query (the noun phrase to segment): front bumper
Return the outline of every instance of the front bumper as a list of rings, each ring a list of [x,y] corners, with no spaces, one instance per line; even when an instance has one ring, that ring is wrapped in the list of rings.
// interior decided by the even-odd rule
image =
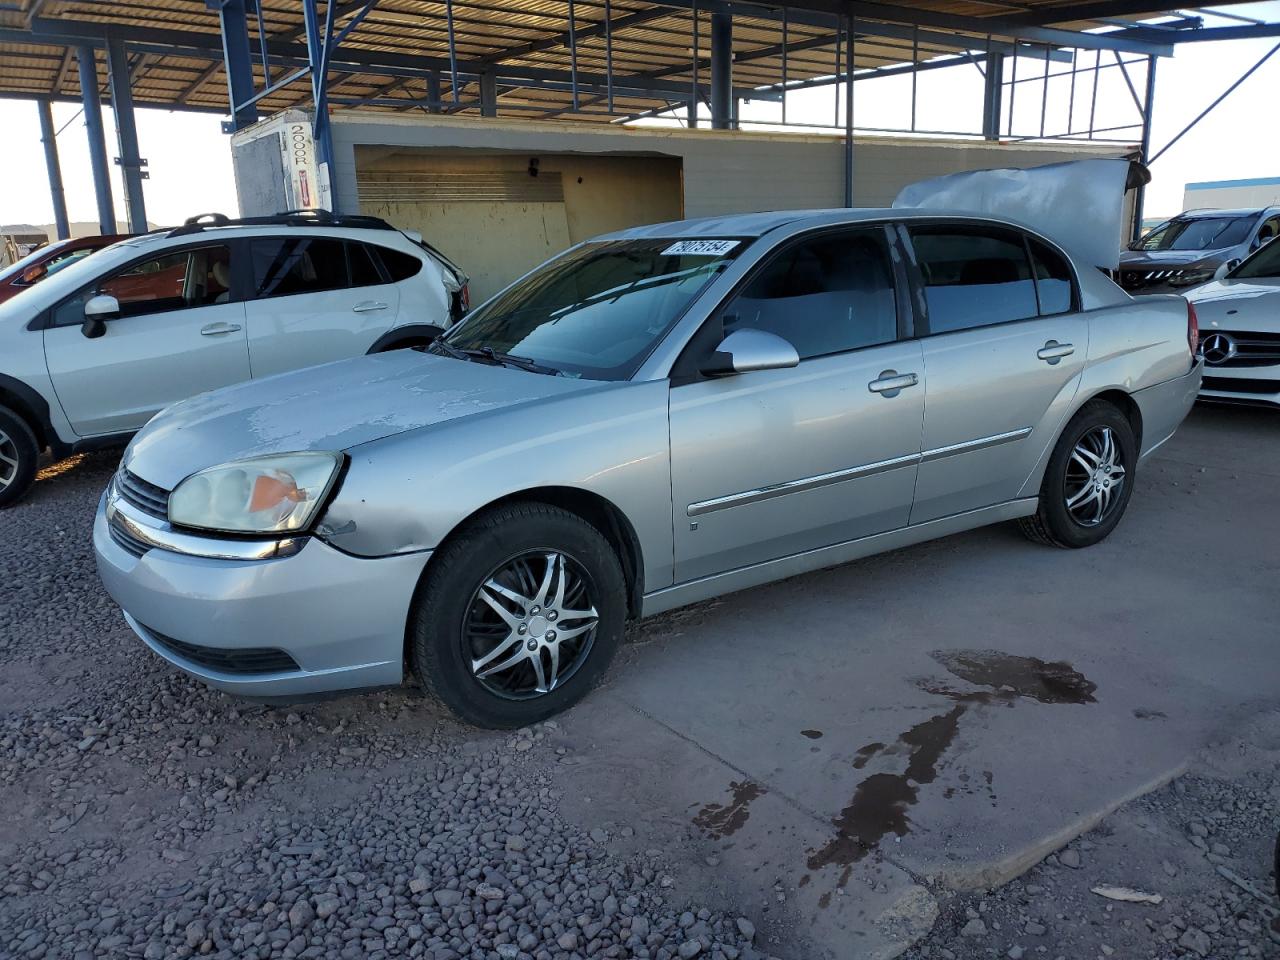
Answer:
[[[1264,366],[1206,366],[1199,399],[1221,402],[1255,405],[1280,406],[1280,364]]]
[[[123,608],[128,624],[156,654],[211,686],[242,696],[290,698],[341,690],[398,684],[402,681],[406,624],[414,590],[430,554],[422,552],[377,558],[354,558],[312,537],[292,556],[251,561],[187,555],[155,547],[137,556],[112,537],[107,520],[107,494],[103,495],[95,520],[94,545],[100,577],[109,594]]]

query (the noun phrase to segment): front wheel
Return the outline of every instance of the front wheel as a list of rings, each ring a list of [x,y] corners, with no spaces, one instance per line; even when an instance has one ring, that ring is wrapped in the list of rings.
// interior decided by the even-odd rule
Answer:
[[[1138,452],[1135,434],[1127,417],[1109,402],[1096,400],[1085,404],[1069,422],[1051,456],[1045,473],[1036,514],[1020,521],[1023,532],[1034,541],[1066,548],[1080,548],[1100,542],[1117,526],[1124,512],[1132,492]]]
[[[39,454],[38,444],[35,435],[25,421],[8,408],[0,407],[0,510],[14,503],[24,495],[34,482]]]
[[[409,634],[410,656],[416,674],[425,687],[464,721],[489,728],[515,728],[538,722],[573,705],[603,676],[621,641],[626,613],[626,587],[618,557],[603,535],[580,517],[547,504],[527,503],[500,508],[478,518],[452,538],[434,558],[414,601]]]

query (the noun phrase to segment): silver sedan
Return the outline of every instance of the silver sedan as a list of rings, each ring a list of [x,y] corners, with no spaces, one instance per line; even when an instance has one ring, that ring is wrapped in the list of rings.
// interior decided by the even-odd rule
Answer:
[[[582,243],[523,277],[430,347],[364,357],[225,389],[170,407],[134,439],[98,510],[94,537],[102,580],[143,642],[179,668],[234,694],[279,698],[402,682],[408,670],[466,721],[497,728],[529,724],[569,707],[602,677],[630,619],[989,523],[1017,520],[1033,539],[1065,548],[1097,544],[1122,520],[1140,461],[1174,433],[1201,385],[1193,317],[1180,297],[1132,298],[1043,235],[1006,221],[901,209],[763,214],[646,226]]]

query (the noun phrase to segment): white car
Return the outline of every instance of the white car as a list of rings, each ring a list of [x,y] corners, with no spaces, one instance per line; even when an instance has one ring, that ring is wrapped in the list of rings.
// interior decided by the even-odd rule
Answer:
[[[0,509],[17,500],[33,482],[39,453],[48,447],[57,456],[123,443],[163,407],[212,389],[330,361],[428,343],[466,312],[466,278],[456,266],[420,239],[373,217],[341,217],[304,211],[237,221],[215,214],[192,219],[179,228],[140,235],[112,245],[70,266],[0,307]]]
[[[1280,241],[1267,244],[1233,269],[1219,268],[1220,278],[1186,293],[1186,298],[1194,305],[1199,321],[1205,370],[1200,396],[1204,400],[1280,407]]]

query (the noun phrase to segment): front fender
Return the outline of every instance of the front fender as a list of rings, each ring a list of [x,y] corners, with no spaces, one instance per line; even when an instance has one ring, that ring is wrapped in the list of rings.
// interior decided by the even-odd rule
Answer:
[[[666,381],[617,384],[486,412],[387,437],[351,448],[347,473],[317,531],[335,547],[360,556],[381,556],[436,548],[464,520],[493,502],[544,486],[587,490],[616,506],[635,530],[644,560],[646,590],[671,585],[673,549]]]

